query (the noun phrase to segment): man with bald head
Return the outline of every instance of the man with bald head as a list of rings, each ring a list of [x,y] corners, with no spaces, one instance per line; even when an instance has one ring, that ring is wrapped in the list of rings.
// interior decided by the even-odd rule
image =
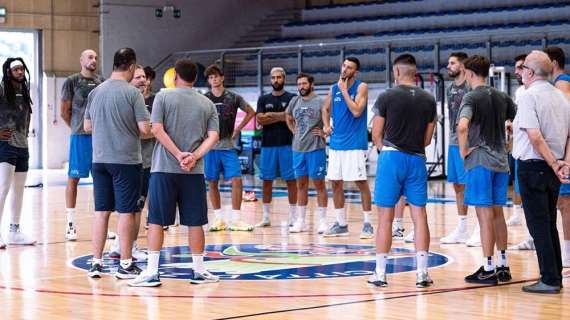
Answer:
[[[77,195],[77,188],[80,178],[88,178],[90,173],[92,164],[92,139],[90,133],[86,133],[83,127],[84,117],[88,94],[104,80],[100,75],[96,74],[97,68],[97,54],[94,50],[87,49],[81,53],[80,59],[81,71],[68,77],[63,85],[61,97],[61,117],[71,129],[69,156],[68,181],[65,195],[66,199],[67,223],[65,239],[74,242],[77,238],[77,231],[74,223],[74,219]]]
[[[522,67],[522,79],[526,89],[517,99],[518,111],[513,124],[514,143],[512,156],[518,161],[518,170],[519,186],[527,225],[531,235],[534,239],[541,277],[536,283],[522,287],[523,291],[533,293],[559,293],[562,285],[562,261],[560,243],[556,224],[557,214],[556,206],[561,182],[567,183],[567,163],[560,159],[570,160],[570,155],[566,151],[570,146],[570,103],[562,92],[547,81],[552,69],[552,63],[546,53],[539,51],[533,51],[527,57]]]

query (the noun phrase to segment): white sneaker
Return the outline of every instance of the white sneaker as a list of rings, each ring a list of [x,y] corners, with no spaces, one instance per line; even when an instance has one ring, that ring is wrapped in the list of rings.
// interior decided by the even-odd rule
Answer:
[[[65,239],[68,241],[76,241],[77,239],[77,231],[75,227],[72,223],[68,223],[66,230],[66,232]]]
[[[6,245],[3,240],[1,234],[0,235],[0,249],[5,249],[6,247]]]
[[[305,232],[309,231],[309,227],[305,224],[305,222],[301,220],[297,220],[292,227],[289,228],[289,232],[292,233],[296,233]]]
[[[450,244],[465,243],[468,237],[468,235],[467,231],[461,232],[457,226],[450,234],[446,236],[441,238],[440,241],[441,244]]]
[[[161,285],[159,273],[155,273],[151,274],[146,271],[141,272],[136,278],[128,282],[128,285],[132,287],[156,287]]]
[[[118,237],[116,237],[112,243],[111,241],[111,243],[108,256],[113,259],[119,259],[120,257],[120,242]]]
[[[111,231],[112,230],[108,230],[107,235],[107,239],[111,239],[112,240],[116,238],[117,238],[117,234],[116,233]]]
[[[7,242],[8,244],[21,245],[33,245],[37,244],[35,240],[19,231],[15,231],[17,232],[9,232]]]
[[[318,234],[323,234],[327,231],[328,227],[327,222],[326,224],[326,219],[322,219],[319,223],[317,231]]]
[[[263,218],[260,222],[255,225],[256,228],[262,228],[269,227],[271,226],[271,222],[270,222],[269,218]]]
[[[414,243],[415,241],[414,230],[412,230],[412,231],[408,233],[409,234],[405,236],[404,241],[406,243]]]
[[[465,242],[466,246],[471,247],[480,247],[481,245],[480,233],[480,229],[478,226],[473,232],[469,239]]]
[[[532,238],[529,238],[519,243],[508,248],[510,250],[535,250],[535,247],[534,242]]]
[[[193,271],[193,278],[188,281],[192,284],[197,284],[212,283],[219,282],[219,277],[212,274],[209,271],[205,270],[202,272]]]
[[[147,252],[140,249],[138,247],[136,243],[133,244],[132,253],[132,257],[138,261],[136,262],[142,262],[147,261],[148,257],[148,256]]]
[[[517,226],[522,224],[522,220],[521,215],[519,212],[514,212],[509,218],[506,223],[507,226]]]

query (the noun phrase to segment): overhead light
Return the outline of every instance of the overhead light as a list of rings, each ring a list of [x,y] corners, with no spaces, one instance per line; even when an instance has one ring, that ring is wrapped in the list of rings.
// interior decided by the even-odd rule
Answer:
[[[165,12],[171,11],[172,13],[173,18],[175,18],[177,19],[181,17],[181,10],[172,5],[166,5],[162,8],[156,8],[155,11],[155,17],[160,18],[162,18]]]

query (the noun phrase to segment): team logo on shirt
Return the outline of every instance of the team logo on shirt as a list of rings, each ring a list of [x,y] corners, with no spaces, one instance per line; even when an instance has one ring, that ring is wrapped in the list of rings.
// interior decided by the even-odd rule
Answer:
[[[206,269],[224,280],[285,280],[331,278],[349,277],[370,275],[374,272],[375,264],[375,247],[371,245],[329,244],[229,244],[207,245],[204,260]],[[164,247],[161,252],[159,271],[163,279],[173,279],[186,280],[191,278],[192,261],[188,246]],[[412,249],[400,248],[393,248],[388,260],[387,273],[394,273],[406,272],[415,270],[415,253]],[[442,266],[448,262],[449,258],[441,254],[430,252],[428,259],[428,267]],[[89,269],[92,255],[74,258],[70,263],[75,267],[85,270]],[[105,254],[104,259],[104,272],[114,273],[119,265],[119,260],[109,259]],[[139,267],[146,268],[145,263],[139,263]]]

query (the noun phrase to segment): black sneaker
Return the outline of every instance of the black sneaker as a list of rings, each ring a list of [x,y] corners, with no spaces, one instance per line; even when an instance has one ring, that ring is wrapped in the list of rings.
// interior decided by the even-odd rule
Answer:
[[[496,271],[498,280],[500,282],[507,282],[512,280],[512,278],[509,267],[503,267],[496,267]]]
[[[142,271],[142,270],[133,263],[132,263],[126,268],[121,267],[120,265],[115,274],[116,279],[133,279],[137,277]]]
[[[498,283],[498,279],[497,274],[495,270],[491,271],[485,271],[483,266],[481,266],[476,272],[464,278],[467,283],[487,284],[492,285],[497,285]]]
[[[103,273],[103,269],[101,264],[97,263],[96,264],[92,264],[91,267],[88,272],[88,277],[95,279],[97,279],[101,278],[101,274]]]

